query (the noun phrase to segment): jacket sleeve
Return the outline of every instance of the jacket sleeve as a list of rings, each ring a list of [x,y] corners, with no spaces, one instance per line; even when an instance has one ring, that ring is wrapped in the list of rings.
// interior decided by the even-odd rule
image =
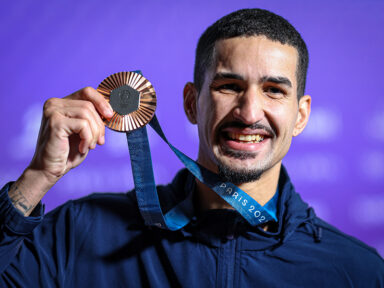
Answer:
[[[13,205],[8,196],[8,191],[13,182],[10,182],[1,189],[0,194],[0,225],[1,229],[0,238],[0,273],[2,273],[17,253],[18,249],[22,243],[25,236],[31,233],[35,227],[41,223],[43,216],[43,206],[39,203],[32,213],[30,217],[24,217]]]
[[[0,287],[49,287],[64,286],[65,276],[68,269],[73,264],[76,251],[76,234],[74,222],[76,212],[71,201],[46,215],[43,222],[43,216],[44,210],[41,204],[36,207],[30,217],[24,217],[13,205],[8,196],[8,189],[12,183],[8,183],[0,192]]]

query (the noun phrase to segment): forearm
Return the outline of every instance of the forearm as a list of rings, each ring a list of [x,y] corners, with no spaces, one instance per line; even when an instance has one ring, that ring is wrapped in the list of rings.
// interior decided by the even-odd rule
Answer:
[[[71,203],[59,209],[55,209],[55,213],[43,216],[44,212],[43,206],[39,202],[34,209],[30,211],[30,216],[26,217],[14,206],[9,196],[10,187],[16,183],[7,183],[0,191],[0,287],[8,287],[10,282],[16,287],[48,287],[65,286],[56,282],[58,278],[57,274],[66,270],[66,265],[73,266],[74,256],[78,254],[74,249],[76,246],[74,241],[69,241],[73,238],[68,235],[75,235],[74,228],[71,224],[75,223],[73,213],[77,213]],[[22,177],[27,177],[28,173]],[[70,254],[71,259],[67,258]]]
[[[29,216],[33,210],[38,204],[43,197],[47,192],[54,184],[55,181],[53,179],[49,179],[45,174],[39,171],[27,168],[19,178],[10,188],[8,192],[8,195],[12,203],[17,210],[25,216]]]

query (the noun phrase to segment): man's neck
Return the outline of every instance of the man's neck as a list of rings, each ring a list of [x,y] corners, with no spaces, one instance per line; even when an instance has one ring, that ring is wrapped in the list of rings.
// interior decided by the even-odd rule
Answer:
[[[264,206],[274,195],[276,191],[278,183],[280,172],[281,166],[281,162],[279,162],[269,170],[263,173],[258,181],[239,184],[235,184],[244,191],[261,205]],[[212,190],[196,179],[196,188],[198,205],[201,210],[220,209],[234,209]]]

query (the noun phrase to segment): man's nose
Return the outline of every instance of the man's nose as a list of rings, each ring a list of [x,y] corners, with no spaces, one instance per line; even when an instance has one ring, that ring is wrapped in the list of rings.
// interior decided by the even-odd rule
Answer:
[[[255,123],[259,121],[263,118],[264,112],[263,102],[261,93],[256,87],[250,87],[238,98],[238,102],[236,107],[233,112],[234,117],[239,120],[245,124],[249,124],[250,125]]]

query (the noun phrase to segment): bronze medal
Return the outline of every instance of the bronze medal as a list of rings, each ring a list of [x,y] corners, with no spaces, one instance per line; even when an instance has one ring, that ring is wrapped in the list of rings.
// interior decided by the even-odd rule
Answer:
[[[154,115],[157,103],[155,90],[151,83],[144,77],[141,74],[133,72],[120,72],[111,75],[103,80],[96,90],[103,95],[110,104],[115,113],[111,119],[103,119],[106,126],[116,131],[123,132],[131,131],[142,127],[149,123]]]

